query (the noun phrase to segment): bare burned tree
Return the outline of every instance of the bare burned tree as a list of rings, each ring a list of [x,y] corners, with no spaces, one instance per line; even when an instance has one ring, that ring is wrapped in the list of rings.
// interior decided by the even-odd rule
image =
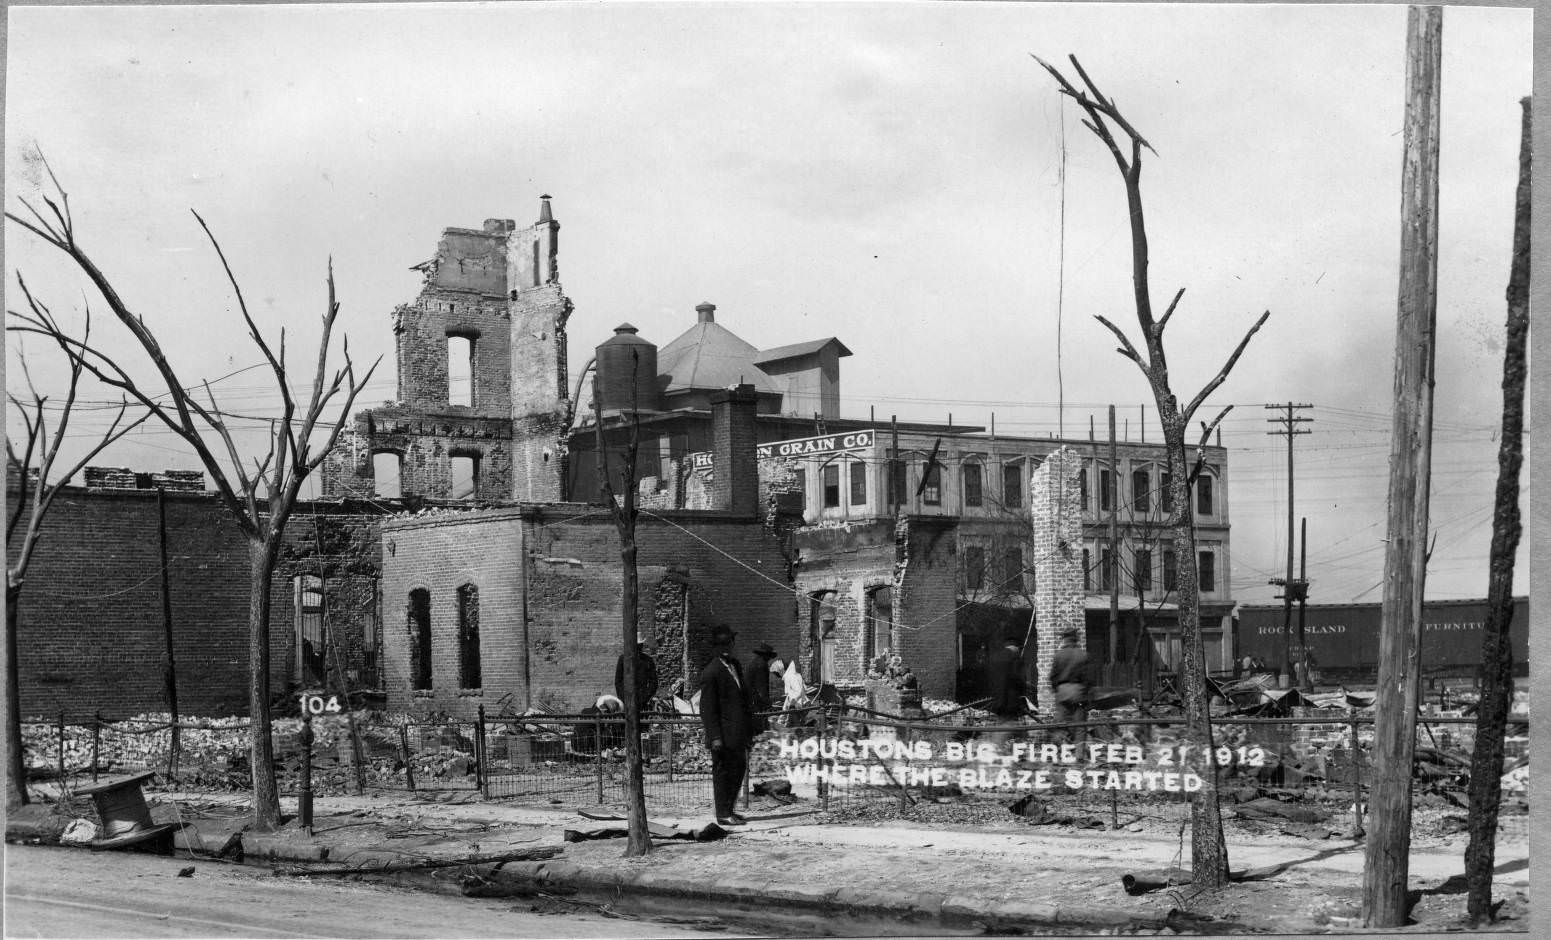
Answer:
[[[66,255],[93,284],[157,372],[161,389],[143,385],[84,334],[74,338],[21,282],[30,313],[15,314],[20,330],[52,338],[76,366],[137,402],[191,447],[209,474],[218,495],[249,544],[249,636],[251,759],[255,830],[268,831],[278,826],[280,813],[274,773],[270,707],[270,587],[284,532],[295,508],[303,482],[320,465],[335,444],[358,394],[369,380],[381,358],[357,379],[346,338],[343,345],[344,366],[330,374],[328,363],[332,332],[339,310],[330,260],[327,279],[328,296],[310,397],[299,403],[291,393],[283,328],[277,352],[265,341],[247,308],[239,284],[215,236],[196,211],[195,216],[219,257],[251,338],[265,359],[282,400],[281,414],[272,420],[267,454],[246,459],[234,441],[228,421],[206,381],[197,386],[187,385],[178,375],[145,319],[131,311],[108,277],[77,241],[67,194],[49,168],[48,174],[57,198],[42,197],[47,213],[22,200],[29,218],[7,211],[6,217]],[[218,439],[224,454],[209,445],[206,434]],[[337,418],[325,419],[332,402],[337,408]]]
[[[58,492],[98,454],[150,417],[148,413],[124,422],[129,404],[123,401],[109,426],[75,464],[56,474],[62,444],[75,411],[83,368],[73,359],[57,423],[50,429],[46,413],[50,399],[36,390],[25,353],[19,352],[17,358],[28,390],[25,402],[8,391],[6,396],[14,413],[22,417],[24,438],[19,450],[8,433],[6,440],[7,467],[17,478],[15,499],[7,505],[6,543],[8,552],[6,595],[8,789],[7,806],[29,803],[22,741],[18,631],[20,602],[29,566],[43,533],[43,522]],[[89,332],[89,311],[85,329]]]
[[[595,388],[593,402],[598,473],[601,495],[609,507],[619,535],[622,565],[622,685],[624,714],[627,827],[626,857],[644,856],[651,852],[651,841],[646,819],[641,745],[636,646],[638,627],[639,587],[636,534],[637,510],[637,462],[639,446],[639,412],[632,409],[631,428],[624,465],[621,469],[622,497],[617,499],[610,478],[599,390]],[[633,368],[639,369],[639,356],[632,350]],[[632,389],[637,387],[632,374]]]
[[[1203,641],[1200,628],[1198,574],[1192,519],[1191,489],[1204,465],[1204,450],[1192,466],[1187,461],[1186,433],[1194,416],[1209,395],[1223,383],[1252,338],[1269,316],[1269,310],[1260,315],[1219,371],[1183,408],[1171,387],[1163,333],[1184,292],[1181,287],[1160,319],[1154,316],[1148,278],[1149,253],[1140,185],[1143,148],[1157,152],[1099,90],[1074,56],[1069,57],[1086,90],[1075,88],[1056,68],[1034,56],[1087,115],[1084,124],[1107,146],[1124,180],[1130,217],[1135,315],[1143,337],[1144,357],[1119,327],[1103,316],[1096,317],[1120,342],[1119,352],[1138,366],[1151,388],[1163,431],[1174,507],[1168,521],[1178,558],[1177,585],[1180,627],[1187,644],[1182,670],[1186,736],[1194,770],[1204,782],[1192,806],[1192,880],[1197,889],[1216,889],[1228,881],[1227,854],[1218,802],[1218,770],[1203,758],[1213,747]],[[1228,406],[1209,422],[1202,421],[1201,449],[1232,406]],[[1123,151],[1109,122],[1117,127],[1130,153]]]

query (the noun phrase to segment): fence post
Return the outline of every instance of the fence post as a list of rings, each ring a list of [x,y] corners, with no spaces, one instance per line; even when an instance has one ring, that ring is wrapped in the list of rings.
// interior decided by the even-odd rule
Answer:
[[[409,790],[416,791],[416,786],[413,769],[412,757],[409,747],[407,725],[400,725],[399,729],[401,748],[407,783]]]
[[[477,711],[477,720],[475,732],[476,785],[484,798],[489,799],[488,784],[488,777],[485,771],[487,749],[485,735],[485,711],[484,704],[479,704]]]
[[[900,793],[899,804],[902,813],[908,809],[908,781],[909,777],[908,768],[910,758],[906,757],[906,769],[900,774]],[[907,723],[899,727],[897,738],[908,748],[910,744],[910,725]]]
[[[65,758],[66,740],[65,715],[62,708],[58,716],[58,768],[60,784],[62,791],[66,783],[66,762]]]
[[[602,804],[604,800],[603,745],[603,723],[601,714],[594,719],[596,735],[595,745],[596,751],[595,762],[597,803]]]
[[[1353,706],[1350,713],[1351,721],[1351,745],[1354,821],[1353,839],[1359,837],[1363,834],[1362,818],[1362,798],[1360,764],[1360,749],[1358,731],[1358,717],[1357,708]]]
[[[91,770],[93,783],[98,782],[98,767],[100,760],[100,747],[102,716],[99,709],[94,715],[92,754],[92,766]]]
[[[667,773],[667,780],[670,785],[674,782],[674,754],[675,750],[674,727],[674,719],[669,719],[664,722],[666,733]]]
[[[825,739],[827,730],[827,715],[824,708],[820,707],[818,713],[819,767],[827,767],[828,763],[823,757],[823,749],[822,744]],[[819,779],[818,783],[821,793],[822,806],[826,812],[829,808],[829,797],[830,789],[828,775]]]
[[[314,738],[314,731],[312,723],[312,714],[304,701],[302,712],[302,722],[300,732],[301,754],[301,775],[298,802],[299,824],[303,832],[311,837],[313,825],[312,756]]]

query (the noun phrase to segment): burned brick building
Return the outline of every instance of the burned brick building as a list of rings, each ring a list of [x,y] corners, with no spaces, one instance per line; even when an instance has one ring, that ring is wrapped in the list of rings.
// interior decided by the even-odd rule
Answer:
[[[324,472],[325,494],[432,499],[444,510],[393,521],[384,527],[384,659],[390,704],[458,712],[549,697],[577,705],[608,687],[601,649],[618,649],[618,558],[608,515],[599,511],[598,460],[620,468],[631,436],[637,438],[643,581],[642,625],[665,675],[691,676],[705,652],[695,647],[714,621],[750,625],[739,643],[769,642],[801,665],[810,682],[858,689],[879,655],[898,651],[929,696],[973,695],[986,651],[1014,631],[1030,641],[1031,672],[1062,624],[1080,625],[1098,658],[1110,659],[1110,594],[1121,596],[1114,658],[1166,667],[1177,663],[1181,647],[1172,595],[1177,551],[1194,550],[1201,568],[1209,666],[1221,669],[1233,659],[1226,451],[1206,447],[1206,471],[1192,495],[1197,537],[1191,548],[1173,546],[1165,532],[1168,487],[1162,445],[1124,441],[1113,465],[1092,440],[1011,437],[964,425],[868,421],[841,415],[840,360],[853,353],[835,336],[760,350],[717,321],[717,306],[701,302],[685,332],[660,348],[626,322],[601,339],[573,385],[566,370],[572,307],[558,281],[558,223],[545,196],[537,223],[521,230],[508,219],[444,231],[417,300],[395,311],[400,400],[362,413]],[[1121,536],[1112,546],[1105,533],[1113,513]]]

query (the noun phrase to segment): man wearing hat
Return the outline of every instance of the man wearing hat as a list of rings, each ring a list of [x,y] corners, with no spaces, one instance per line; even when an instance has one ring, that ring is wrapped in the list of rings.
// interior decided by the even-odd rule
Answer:
[[[755,735],[768,729],[768,720],[761,714],[769,711],[771,707],[770,688],[771,664],[778,654],[767,642],[761,642],[752,649],[753,656],[746,673],[750,688],[751,707],[754,713],[753,730]]]
[[[722,825],[743,825],[747,820],[735,812],[736,802],[747,769],[747,754],[754,732],[750,690],[738,660],[732,656],[731,646],[736,634],[728,625],[718,624],[711,633],[713,656],[700,675],[700,713],[712,759],[712,781],[717,822]]]
[[[635,697],[638,715],[644,716],[657,692],[659,683],[657,667],[654,659],[645,649],[641,640],[638,636],[634,644],[635,668]],[[624,679],[625,658],[623,654],[617,659],[615,677],[615,692],[621,701],[625,700]],[[642,731],[647,730],[647,724],[643,719],[640,726]]]
[[[1054,692],[1056,721],[1060,722],[1081,721],[1085,719],[1088,696],[1088,684],[1087,675],[1088,657],[1086,651],[1077,644],[1078,634],[1076,628],[1067,628],[1061,632],[1062,645],[1054,653],[1049,682]],[[1075,729],[1068,729],[1066,735],[1069,741],[1075,737]]]

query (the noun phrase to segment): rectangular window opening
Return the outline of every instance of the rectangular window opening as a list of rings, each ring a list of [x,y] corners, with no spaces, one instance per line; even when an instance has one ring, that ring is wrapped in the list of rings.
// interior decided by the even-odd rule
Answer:
[[[474,406],[474,395],[473,369],[475,338],[465,335],[448,334],[447,341],[448,404],[455,406]]]
[[[1002,469],[1003,477],[1003,503],[1006,508],[1021,508],[1023,504],[1022,468],[1017,464],[1004,464]]]
[[[923,465],[922,502],[927,505],[941,505],[941,465],[933,461]]]
[[[965,583],[968,591],[978,591],[984,587],[985,573],[985,554],[983,548],[976,546],[970,546],[965,549],[964,559]]]
[[[465,584],[458,588],[459,645],[460,651],[460,689],[482,689],[479,622],[479,594],[477,585]]]
[[[964,502],[966,507],[981,507],[983,503],[983,491],[982,468],[979,463],[966,463],[963,467]]]
[[[822,468],[823,508],[836,508],[840,506],[840,483],[839,466],[832,463]]]
[[[1198,554],[1198,582],[1199,590],[1204,593],[1216,591],[1215,574],[1215,556],[1213,552],[1203,551]]]
[[[860,460],[849,463],[850,505],[858,507],[867,505],[867,465]]]

